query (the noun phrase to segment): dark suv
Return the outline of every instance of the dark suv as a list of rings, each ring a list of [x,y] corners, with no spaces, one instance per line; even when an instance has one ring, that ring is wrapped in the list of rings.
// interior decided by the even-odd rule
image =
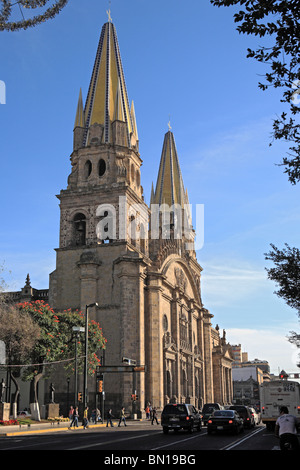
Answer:
[[[163,431],[166,435],[171,428],[176,432],[182,429],[188,430],[189,432],[193,432],[195,427],[199,432],[201,429],[201,416],[194,406],[190,404],[166,404],[161,415],[161,422],[163,429]]]
[[[245,428],[250,428],[255,426],[255,423],[253,415],[250,410],[249,407],[242,405],[232,405],[228,408],[234,411],[235,409],[242,419],[243,418]]]
[[[217,403],[207,403],[203,406],[202,413],[202,420],[204,425],[206,425],[210,417],[215,410],[221,410],[225,408],[221,405]]]

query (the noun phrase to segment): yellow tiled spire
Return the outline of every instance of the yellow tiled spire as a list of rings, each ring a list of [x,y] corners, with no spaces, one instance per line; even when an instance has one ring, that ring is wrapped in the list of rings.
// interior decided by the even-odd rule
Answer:
[[[184,208],[184,204],[188,204],[187,194],[184,188],[175,141],[173,134],[170,129],[165,135],[163,145],[155,193],[151,195],[151,203],[156,204],[168,204],[170,207],[175,204],[179,204]]]
[[[104,128],[103,137],[103,143],[111,143],[112,134],[111,129],[111,123],[116,119],[122,120],[126,122],[127,130],[127,143],[129,148],[131,134],[134,133],[134,126],[132,121],[121,59],[116,30],[109,17],[109,21],[103,25],[101,33],[91,79],[84,110],[86,122],[86,131],[84,141],[84,145],[88,145],[89,141],[89,127],[96,123],[103,125]]]

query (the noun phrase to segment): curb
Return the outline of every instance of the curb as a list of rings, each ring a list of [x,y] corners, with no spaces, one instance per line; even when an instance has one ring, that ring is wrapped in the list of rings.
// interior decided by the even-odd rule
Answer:
[[[78,430],[82,430],[84,429],[83,425],[79,425],[75,428],[71,428],[67,426],[60,427],[59,425],[52,425],[51,427],[47,427],[38,429],[32,429],[32,427],[37,426],[42,426],[38,424],[37,425],[33,424],[30,429],[18,430],[9,430],[6,432],[0,432],[0,437],[7,437],[24,435],[31,434],[47,433],[56,432],[69,431],[73,432]],[[97,424],[89,424],[87,428],[93,428],[106,427],[106,423],[101,423]],[[133,422],[136,423],[140,422],[143,420],[138,420]],[[113,427],[117,427],[116,423]],[[47,423],[45,426],[49,426]]]

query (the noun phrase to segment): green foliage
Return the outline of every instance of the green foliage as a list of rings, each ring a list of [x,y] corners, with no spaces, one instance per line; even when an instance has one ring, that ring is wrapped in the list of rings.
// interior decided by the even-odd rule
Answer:
[[[33,27],[39,24],[55,17],[67,4],[69,0],[58,0],[49,2],[49,0],[20,0],[16,1],[6,0],[0,0],[0,31],[6,30],[9,31],[13,31],[22,29],[26,29],[29,27]],[[38,14],[29,19],[25,19],[22,8],[27,10],[42,9]],[[15,21],[11,18],[14,17],[14,8],[19,13],[22,18],[18,21]],[[52,5],[45,9],[42,8],[50,4]]]
[[[265,254],[265,259],[268,260],[273,261],[275,267],[267,269],[269,279],[275,281],[279,288],[275,293],[286,302],[289,306],[298,310],[298,314],[300,315],[300,250],[297,248],[292,248],[287,244],[285,244],[285,248],[281,250],[276,247],[275,245],[271,244],[272,250],[268,253]]]
[[[66,310],[62,312],[56,312],[47,304],[41,301],[19,303],[17,306],[21,312],[25,311],[31,316],[40,329],[40,337],[33,350],[31,356],[31,366],[26,369],[24,377],[25,380],[32,380],[40,371],[46,369],[48,374],[52,365],[61,362],[67,370],[71,372],[74,368],[75,346],[75,338],[73,330],[73,326],[85,327],[85,317],[83,313],[79,311]],[[100,361],[96,354],[100,349],[105,348],[106,340],[103,336],[101,326],[96,322],[90,319],[88,327],[88,374],[94,375],[96,367]],[[84,356],[84,341],[79,340],[77,345],[78,349],[78,357]]]
[[[236,29],[243,34],[253,35],[262,38],[268,38],[267,45],[259,46],[256,50],[248,49],[247,57],[253,58],[269,66],[269,72],[265,74],[265,83],[258,82],[260,89],[266,90],[270,87],[283,89],[281,102],[287,104],[289,108],[288,112],[282,112],[280,116],[273,121],[273,140],[281,140],[290,144],[289,151],[282,161],[280,165],[285,167],[284,171],[288,176],[289,181],[294,184],[300,181],[300,124],[295,120],[300,111],[300,70],[299,66],[300,60],[300,0],[210,0],[214,6],[243,6],[243,9],[234,14],[234,21],[239,24]]]

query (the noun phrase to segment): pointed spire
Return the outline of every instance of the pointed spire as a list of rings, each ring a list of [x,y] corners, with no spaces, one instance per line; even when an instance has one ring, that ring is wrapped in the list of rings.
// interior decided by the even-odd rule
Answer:
[[[122,99],[121,90],[120,81],[119,79],[118,89],[117,89],[115,105],[114,116],[113,120],[125,121],[124,112],[122,104]]]
[[[131,117],[133,126],[133,131],[135,135],[137,141],[138,139],[139,141],[138,137],[138,133],[137,128],[136,119],[134,103],[132,100],[130,113]]]
[[[126,122],[127,140],[128,147],[130,147],[130,136],[133,131],[133,127],[127,93],[125,80],[116,31],[109,13],[109,20],[104,24],[102,28],[96,56],[89,88],[85,105],[84,113],[86,121],[86,129],[84,141],[85,146],[89,144],[89,129],[91,125],[97,123],[103,126],[104,130],[103,139],[104,143],[112,143],[112,138],[111,125],[116,116],[122,116],[122,120]]]
[[[177,204],[184,206],[184,204],[188,204],[188,200],[186,198],[186,194],[183,183],[175,141],[173,133],[169,130],[165,135],[163,145],[155,193],[153,197],[153,203],[160,204],[166,203],[170,206]]]
[[[26,278],[25,285],[26,287],[30,287],[31,285],[31,283],[29,273],[28,273]]]
[[[80,90],[77,108],[75,121],[74,126],[74,128],[79,127],[85,127],[84,112],[83,108],[82,91],[80,87]]]
[[[153,203],[154,204],[155,199],[154,186],[152,181],[151,194],[150,203],[150,207]]]

